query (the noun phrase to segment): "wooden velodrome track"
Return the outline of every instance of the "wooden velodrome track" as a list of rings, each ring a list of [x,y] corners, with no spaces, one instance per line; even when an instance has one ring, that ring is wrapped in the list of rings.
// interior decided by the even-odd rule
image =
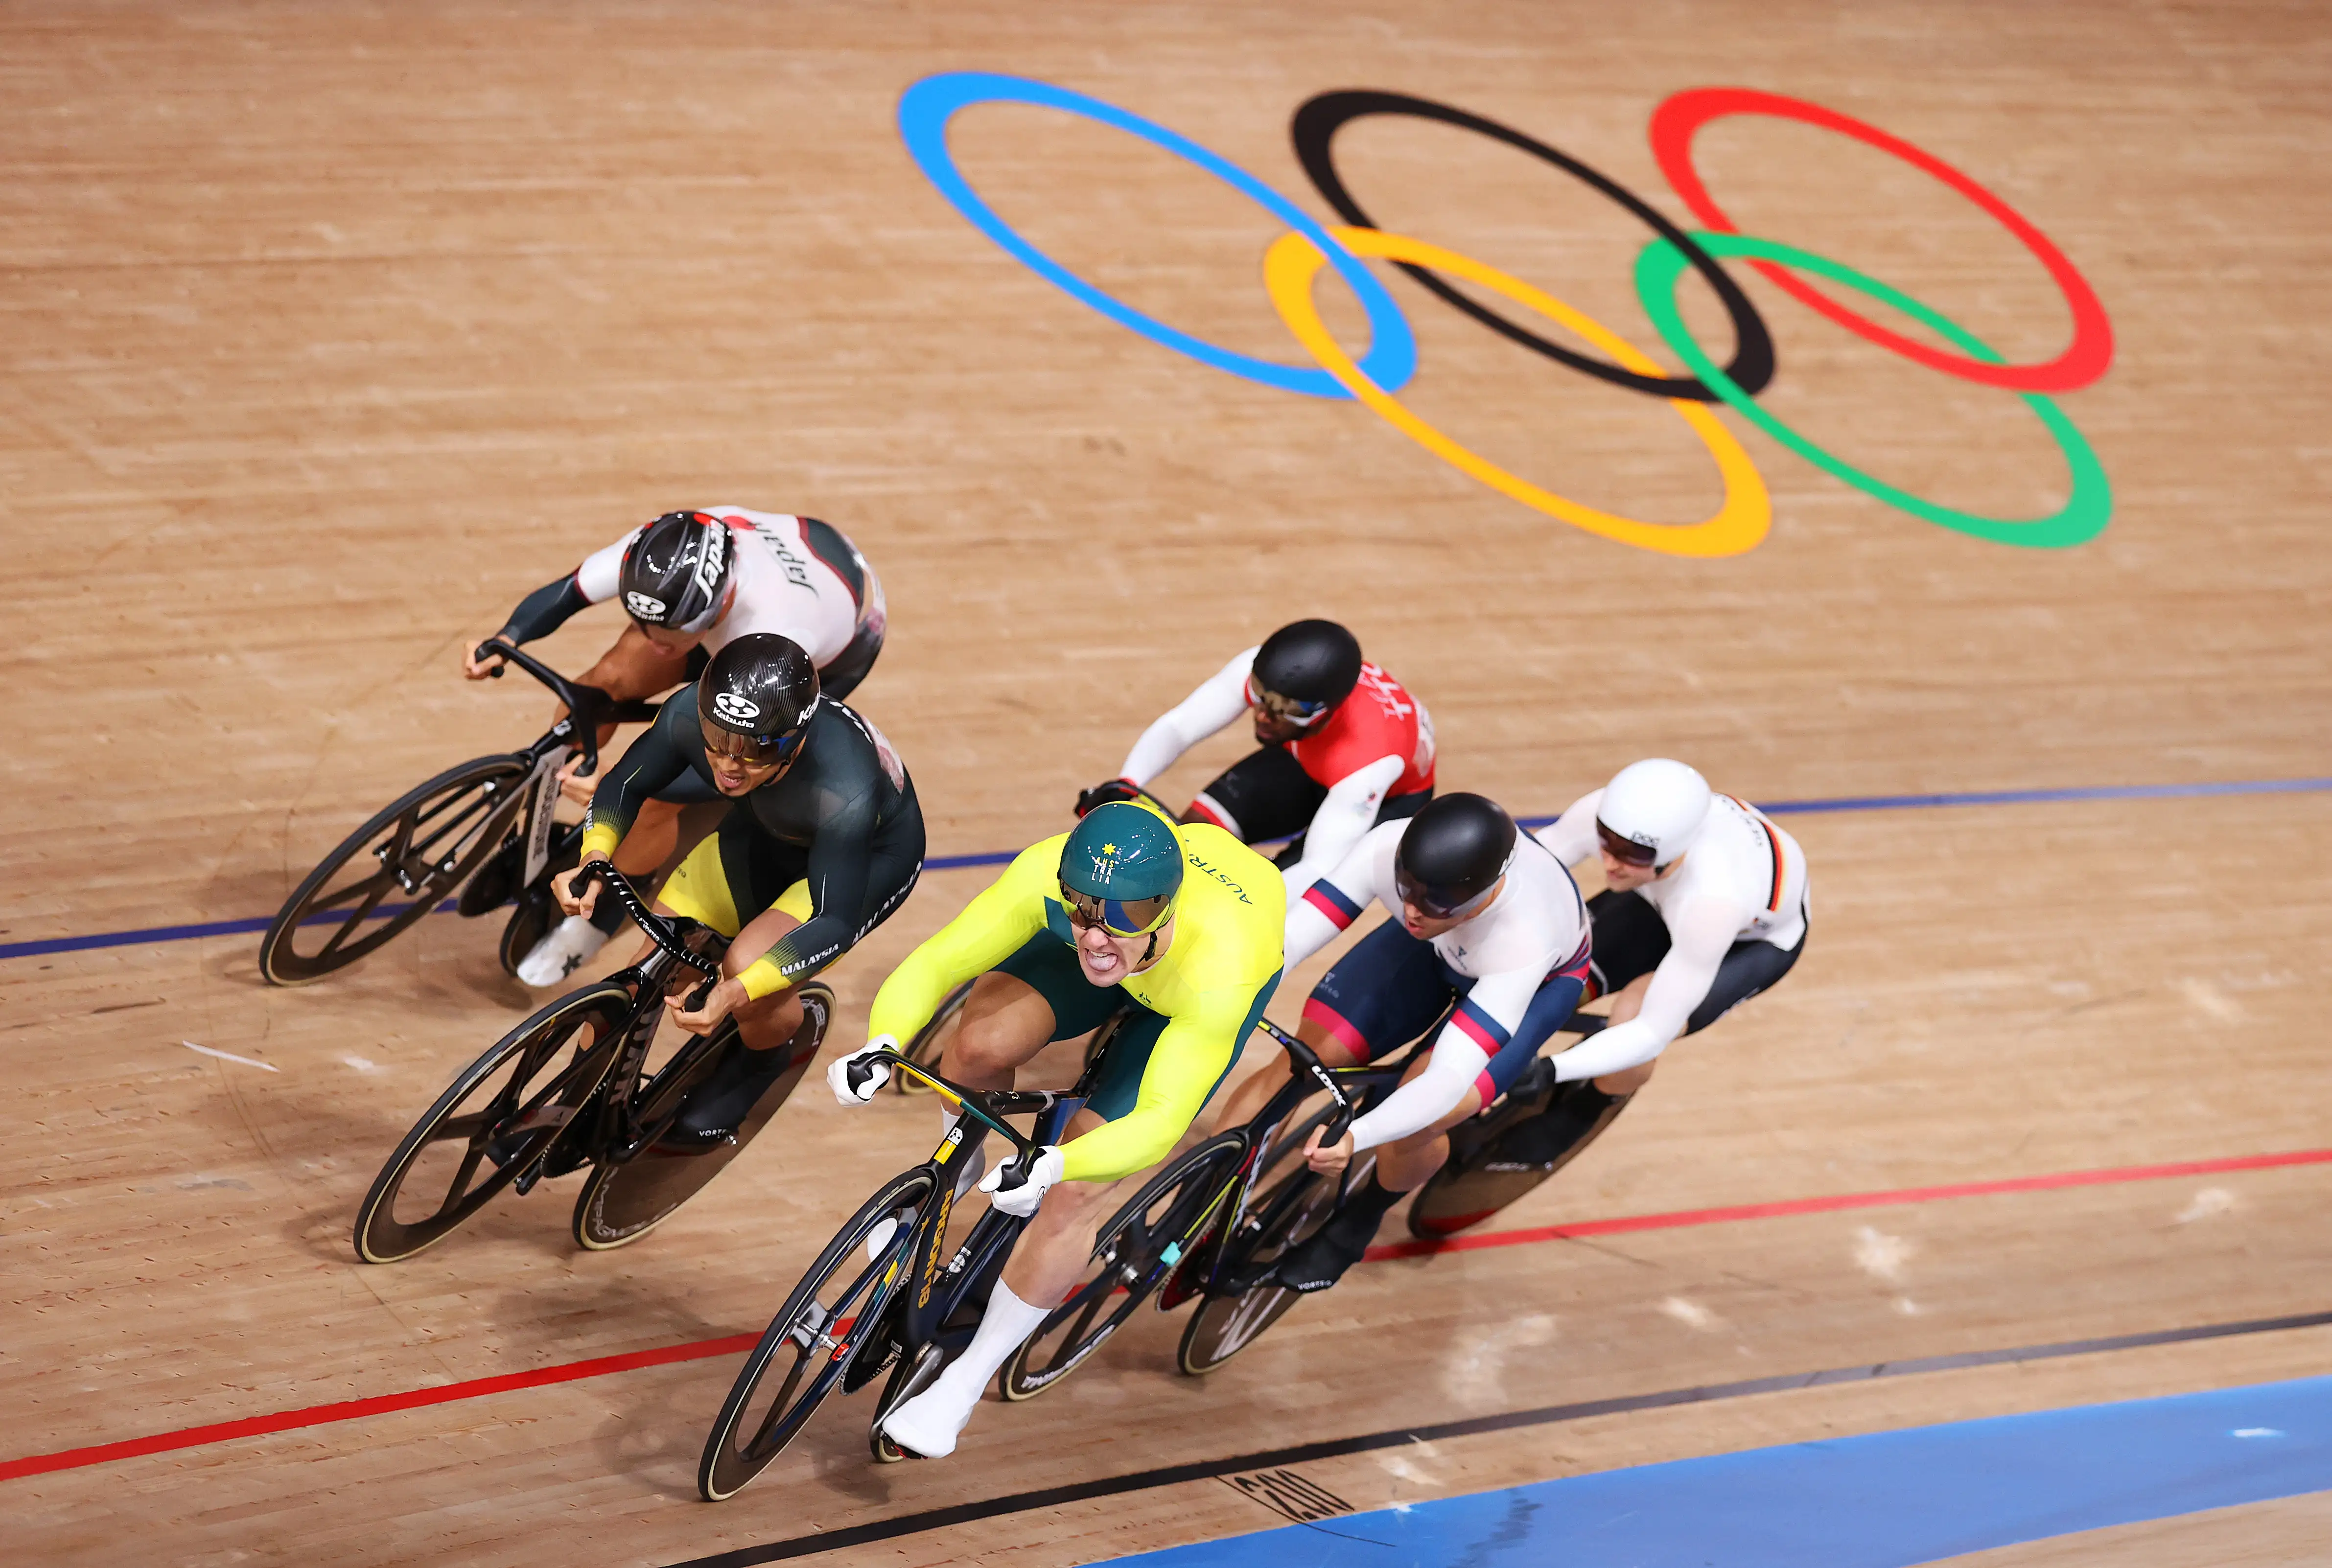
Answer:
[[[473,1398],[0,1474],[0,1556],[11,1562],[657,1563],[1184,1464],[1191,1478],[871,1540],[820,1561],[1065,1564],[1276,1524],[1208,1465],[1352,1435],[1789,1373],[2319,1313],[2332,1305],[2321,1163],[2256,1161],[2332,1145],[2323,1045],[2332,819],[2320,792],[2011,802],[1792,816],[1818,887],[1808,956],[1782,988],[1668,1055],[1656,1085],[1581,1164],[1495,1224],[1505,1231],[1766,1202],[1787,1211],[1371,1263],[1207,1382],[1171,1372],[1175,1321],[1149,1316],[1054,1396],[980,1412],[953,1460],[877,1470],[865,1461],[863,1401],[839,1402],[749,1492],[717,1509],[693,1501],[693,1460],[737,1357],[722,1353],[499,1391],[454,1385],[754,1332],[843,1214],[932,1138],[928,1101],[844,1114],[813,1081],[716,1186],[636,1249],[578,1255],[560,1184],[393,1268],[352,1260],[349,1221],[378,1162],[443,1083],[529,1005],[492,960],[492,924],[438,917],[357,970],[300,992],[260,984],[251,932],[92,946],[83,937],[265,916],[316,856],[378,803],[453,760],[533,735],[540,693],[460,682],[455,657],[524,591],[657,512],[719,501],[817,513],[853,533],[882,571],[895,629],[862,702],[908,759],[941,856],[1008,849],[1051,832],[1142,724],[1236,648],[1297,614],[1335,615],[1432,705],[1449,787],[1546,814],[1638,755],[1675,754],[1758,801],[2310,779],[2331,771],[2332,550],[2324,543],[2328,32],[2308,5],[1325,5],[10,6],[0,12],[0,501],[11,609],[0,884],[5,1460],[437,1388]],[[1546,139],[1691,224],[1646,143],[1653,109],[1686,88],[1748,84],[1856,114],[1968,171],[2061,245],[2112,318],[2111,371],[2060,400],[2112,482],[2111,526],[2078,548],[2023,550],[1935,526],[1838,482],[1726,412],[1772,493],[1772,534],[1747,554],[1701,561],[1598,539],[1476,483],[1355,403],[1292,395],[1195,363],[1071,301],[972,229],[902,148],[901,92],[945,71],[1002,71],[1085,91],[1187,134],[1330,222],[1289,148],[1288,117],[1317,91],[1371,86],[1449,101]],[[1304,1477],[1362,1507],[1796,1439],[2320,1372],[2332,1335],[2320,1325],[1744,1396],[1320,1458]],[[955,122],[953,149],[995,211],[1078,274],[1200,339],[1302,365],[1258,274],[1280,221],[1159,148],[1053,110],[987,104]],[[2064,296],[2017,239],[1953,190],[1849,138],[1771,118],[1729,118],[1695,144],[1710,190],[1746,231],[1855,262],[2026,362],[2070,340]],[[1410,407],[1536,483],[1620,513],[1684,525],[1717,507],[1716,468],[1672,409],[1534,357],[1376,263],[1419,343]],[[1736,261],[1782,365],[1764,406],[1905,489],[1975,512],[2031,518],[2066,500],[2066,460],[2015,395],[1924,369],[1830,323]],[[1339,139],[1341,167],[1376,220],[1547,287],[1674,369],[1629,281],[1642,224],[1557,170],[1450,126],[1377,119]],[[1997,1563],[2317,1562],[2332,1521],[2318,1496],[1987,1554]],[[835,971],[849,1040],[885,968],[982,884],[982,870],[933,870],[908,908]],[[2012,1190],[1854,1209],[1800,1200],[1986,1182]],[[600,611],[545,645],[575,670],[614,633]],[[1359,351],[1362,312],[1332,278],[1318,290],[1331,328]],[[1226,735],[1169,776],[1185,792],[1240,749]],[[1687,319],[1721,355],[1725,315],[1695,282]],[[2172,1165],[2088,1185],[2022,1179]]]

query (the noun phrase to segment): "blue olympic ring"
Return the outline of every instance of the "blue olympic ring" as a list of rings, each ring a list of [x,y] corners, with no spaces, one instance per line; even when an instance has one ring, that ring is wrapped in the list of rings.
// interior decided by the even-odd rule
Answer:
[[[1073,297],[1137,333],[1216,368],[1279,389],[1348,401],[1353,395],[1322,368],[1287,366],[1221,349],[1159,321],[1092,286],[1026,242],[985,204],[959,172],[946,144],[946,126],[954,112],[977,103],[1008,101],[1053,108],[1119,129],[1169,151],[1228,184],[1316,245],[1359,298],[1367,314],[1372,343],[1357,368],[1389,394],[1410,381],[1417,365],[1417,342],[1399,305],[1355,256],[1294,204],[1245,171],[1183,136],[1125,110],[1057,86],[1000,73],[966,72],[938,74],[916,82],[901,97],[898,122],[907,148],[927,177],[968,220],[1016,259]]]

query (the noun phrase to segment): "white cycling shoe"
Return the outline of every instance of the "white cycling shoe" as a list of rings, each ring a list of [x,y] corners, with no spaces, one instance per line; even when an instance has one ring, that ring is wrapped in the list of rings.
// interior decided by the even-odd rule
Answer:
[[[517,969],[518,979],[530,987],[544,988],[561,983],[610,940],[588,917],[569,915],[538,942]]]
[[[869,1233],[865,1244],[865,1252],[870,1262],[877,1260],[896,1233],[900,1221],[895,1214],[883,1218]],[[986,1170],[985,1150],[976,1150],[963,1166],[955,1184],[955,1200],[960,1202],[980,1180]]]
[[[951,1380],[944,1375],[929,1389],[903,1403],[884,1419],[881,1430],[894,1442],[916,1457],[936,1459],[951,1456],[978,1402],[980,1388],[975,1386],[970,1401],[966,1401],[950,1387]]]

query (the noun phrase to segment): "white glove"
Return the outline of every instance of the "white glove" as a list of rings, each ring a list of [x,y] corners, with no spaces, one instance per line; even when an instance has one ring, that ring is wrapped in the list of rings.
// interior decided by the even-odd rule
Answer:
[[[1045,1192],[1061,1179],[1066,1161],[1060,1147],[1048,1145],[1040,1150],[1025,1181],[1008,1190],[999,1190],[1017,1162],[1008,1162],[989,1171],[980,1184],[980,1190],[991,1195],[992,1206],[1008,1215],[1025,1219],[1035,1215]]]
[[[869,1104],[888,1080],[892,1072],[888,1063],[865,1061],[871,1054],[885,1049],[895,1051],[898,1044],[894,1037],[886,1033],[872,1037],[865,1046],[830,1063],[826,1078],[838,1103],[847,1108]],[[854,1067],[858,1086],[854,1087]]]

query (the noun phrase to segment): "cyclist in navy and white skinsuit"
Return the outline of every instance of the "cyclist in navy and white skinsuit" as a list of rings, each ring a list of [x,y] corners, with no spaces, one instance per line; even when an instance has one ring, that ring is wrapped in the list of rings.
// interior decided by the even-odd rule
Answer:
[[[1436,798],[1410,821],[1380,825],[1288,906],[1285,959],[1291,969],[1320,950],[1376,903],[1391,914],[1345,953],[1314,990],[1304,1009],[1297,1035],[1330,1066],[1360,1065],[1416,1039],[1455,999],[1456,1008],[1424,1056],[1389,1099],[1357,1120],[1339,1144],[1306,1148],[1315,1170],[1340,1171],[1358,1152],[1377,1150],[1375,1175],[1349,1194],[1338,1214],[1312,1241],[1291,1251],[1278,1273],[1281,1284],[1305,1291],[1324,1288],[1361,1256],[1382,1216],[1400,1196],[1422,1184],[1448,1158],[1447,1129],[1479,1113],[1509,1088],[1551,1036],[1569,1019],[1587,984],[1591,933],[1585,904],[1567,870],[1489,800],[1461,793]],[[1451,819],[1469,814],[1502,836],[1505,859],[1487,862],[1477,897],[1442,917],[1419,906],[1416,872],[1419,846]],[[1221,1125],[1252,1115],[1285,1078],[1285,1059],[1276,1057],[1228,1103]]]
[[[821,691],[840,699],[863,682],[881,650],[888,621],[880,581],[850,539],[819,519],[720,506],[665,516],[632,531],[521,601],[495,636],[520,645],[547,635],[585,607],[620,598],[632,619],[612,648],[578,679],[623,700],[648,698],[695,676],[722,647],[742,635],[773,632],[801,645],[819,672]],[[619,906],[603,899],[597,923],[572,916],[545,936],[520,966],[520,978],[535,986],[557,983],[595,952],[623,918]],[[674,790],[644,805],[616,858],[617,868],[634,876],[651,875],[676,846],[678,812],[700,796],[684,780]],[[578,758],[561,779],[569,796],[588,805],[594,781],[571,777]],[[464,674],[484,679],[501,661],[474,659],[473,645],[464,648]],[[652,542],[678,542],[679,553],[640,549],[645,536]],[[709,553],[690,534],[719,533]],[[607,725],[598,739],[605,746],[616,730]]]

